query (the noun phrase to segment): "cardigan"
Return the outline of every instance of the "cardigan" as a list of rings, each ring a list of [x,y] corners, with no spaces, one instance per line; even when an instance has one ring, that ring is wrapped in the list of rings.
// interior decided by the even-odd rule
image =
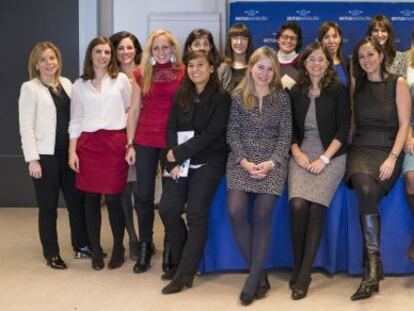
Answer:
[[[336,138],[343,144],[333,157],[338,156],[346,152],[350,128],[351,112],[348,91],[338,80],[328,87],[321,90],[321,95],[315,98],[316,116],[317,124],[322,145],[326,151],[332,140]],[[304,127],[306,115],[310,104],[310,99],[307,92],[303,92],[297,84],[290,90],[293,124],[293,129],[292,144],[296,143],[300,146],[304,137]]]
[[[40,159],[40,154],[49,155],[53,155],[55,151],[56,129],[56,123],[57,121],[55,104],[47,87],[41,83],[39,79],[35,78],[22,84],[18,103],[19,113],[19,127],[24,158],[26,162],[31,162]],[[60,77],[59,80],[64,90],[69,97],[71,96],[72,85],[70,81],[64,77]]]
[[[166,161],[166,167],[169,172],[174,167],[179,163],[183,163],[186,159],[190,159],[191,165],[207,164],[216,167],[224,167],[226,160],[227,151],[226,136],[226,129],[230,110],[231,98],[229,94],[223,90],[218,90],[207,99],[203,91],[197,98],[193,99],[192,105],[188,111],[184,111],[182,107],[176,101],[171,112],[168,124],[167,133],[167,143],[168,149],[172,149],[176,162],[174,163]],[[192,129],[195,133],[194,137],[182,144],[177,145],[177,131],[191,131]]]

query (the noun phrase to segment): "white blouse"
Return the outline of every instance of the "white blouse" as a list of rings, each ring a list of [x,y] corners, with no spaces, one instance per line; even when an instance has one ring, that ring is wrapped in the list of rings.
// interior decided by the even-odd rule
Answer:
[[[82,132],[93,132],[101,129],[112,130],[118,130],[126,127],[126,114],[130,101],[130,86],[128,78],[124,73],[119,73],[117,77],[113,79],[107,75],[102,79],[101,90],[100,92],[95,88],[90,80],[79,79],[73,84],[71,102],[71,116],[69,126],[69,131],[70,139],[78,138]]]

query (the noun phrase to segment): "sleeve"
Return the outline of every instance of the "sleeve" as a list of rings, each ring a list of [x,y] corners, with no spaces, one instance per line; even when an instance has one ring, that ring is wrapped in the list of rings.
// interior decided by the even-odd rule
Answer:
[[[275,145],[275,148],[272,154],[270,159],[277,165],[283,167],[283,163],[284,163],[288,160],[292,136],[292,120],[291,107],[289,97],[284,91],[280,99],[280,104],[282,107],[280,116],[279,127],[279,135],[278,140]]]
[[[295,115],[296,117],[296,100],[298,100],[298,95],[297,90],[292,89],[289,93],[289,97],[291,109],[292,127],[292,139],[291,144],[296,144],[300,145],[301,143],[298,133],[299,133],[297,126],[296,120]]]
[[[26,163],[40,159],[38,151],[37,144],[35,136],[35,131],[36,111],[37,101],[35,93],[27,82],[22,85],[18,102],[19,127],[21,138],[23,152]]]
[[[231,99],[231,106],[229,120],[227,130],[227,141],[232,151],[235,155],[236,161],[237,163],[241,161],[245,156],[245,152],[243,149],[243,145],[241,141],[241,128],[240,123],[242,122],[241,117],[242,119],[241,112],[241,95],[234,95]]]
[[[82,124],[83,112],[82,101],[80,91],[81,93],[81,87],[80,83],[83,83],[79,80],[73,85],[72,92],[70,112],[69,133],[70,139],[75,139],[79,137],[82,131]]]
[[[350,100],[347,89],[341,84],[338,84],[336,91],[336,119],[337,121],[335,138],[339,140],[343,145],[347,144],[350,131],[351,119],[351,115]]]
[[[230,103],[230,95],[226,93],[215,98],[218,101],[215,103],[210,103],[215,106],[207,126],[201,133],[188,140],[188,141],[173,148],[173,152],[177,162],[183,161],[192,157],[206,148],[213,143],[216,139],[222,135],[225,135],[226,128],[228,120]]]

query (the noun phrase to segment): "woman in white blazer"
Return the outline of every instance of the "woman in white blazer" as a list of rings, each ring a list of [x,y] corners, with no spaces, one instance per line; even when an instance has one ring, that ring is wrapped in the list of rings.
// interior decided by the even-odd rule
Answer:
[[[51,42],[39,42],[31,51],[28,66],[29,75],[31,80],[24,83],[21,88],[19,100],[19,125],[24,158],[28,165],[29,174],[33,180],[37,202],[39,207],[39,233],[45,259],[50,267],[56,269],[66,269],[66,263],[60,258],[56,226],[59,189],[62,190],[69,213],[72,243],[76,255],[80,257],[91,253],[89,249],[84,214],[84,195],[75,188],[75,176],[68,164],[68,155],[69,137],[68,130],[70,115],[70,98],[72,85],[69,80],[60,76],[61,70],[61,54],[57,47]]]

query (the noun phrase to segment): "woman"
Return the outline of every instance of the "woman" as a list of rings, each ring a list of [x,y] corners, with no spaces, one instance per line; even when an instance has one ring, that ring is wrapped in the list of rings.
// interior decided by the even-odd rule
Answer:
[[[126,137],[125,133],[126,119],[125,114],[129,104],[130,96],[130,88],[127,76],[119,71],[116,63],[115,52],[108,38],[102,37],[96,37],[89,44],[85,57],[83,73],[73,86],[71,105],[71,116],[69,128],[70,141],[69,152],[69,165],[76,173],[76,187],[85,192],[86,203],[85,212],[88,230],[88,235],[93,249],[92,266],[93,270],[100,270],[104,268],[102,249],[100,243],[101,213],[100,209],[101,195],[105,195],[113,238],[113,245],[112,256],[108,265],[108,269],[117,269],[124,263],[124,249],[123,245],[124,229],[124,218],[122,210],[121,195],[126,186],[127,170],[127,165],[124,159],[125,153]]]
[[[294,265],[290,285],[292,292],[292,299],[297,300],[305,297],[311,280],[311,269],[320,241],[326,209],[328,208],[345,171],[346,159],[346,148],[350,125],[350,109],[348,91],[338,80],[336,76],[333,61],[327,48],[318,41],[307,46],[301,57],[299,75],[297,84],[291,89],[291,98],[293,125],[293,138],[291,148],[293,156],[290,161],[288,183],[290,205],[292,214],[291,219],[291,224],[294,258]]]
[[[384,15],[375,15],[371,20],[368,27],[366,34],[367,36],[371,36],[379,42],[383,49],[383,52],[386,57],[386,69],[389,73],[401,76],[406,78],[407,70],[407,61],[406,57],[404,53],[396,50],[395,43],[396,40],[392,25],[388,18]]]
[[[187,37],[185,41],[183,55],[183,60],[186,59],[189,53],[195,51],[200,50],[204,50],[208,51],[212,53],[215,59],[215,67],[218,67],[220,65],[221,59],[219,52],[215,45],[214,41],[213,36],[210,31],[203,28],[197,28],[192,31]]]
[[[318,40],[322,45],[328,49],[331,59],[332,57],[335,72],[339,80],[347,89],[350,84],[350,64],[348,59],[343,57],[341,50],[343,38],[342,32],[338,24],[334,22],[328,21],[323,23],[320,27],[318,36]]]
[[[229,30],[225,50],[225,59],[218,69],[218,76],[222,83],[224,89],[229,92],[232,92],[236,86],[240,83],[244,76],[246,71],[248,61],[254,50],[253,39],[250,31],[243,23],[235,23]]]
[[[411,125],[409,129],[405,146],[405,154],[403,163],[402,172],[405,178],[405,182],[408,204],[414,217],[414,139],[413,135],[414,117],[414,113],[412,113],[411,120]],[[414,29],[411,36],[411,49],[408,51],[407,56],[408,67],[407,70],[407,82],[410,89],[411,99],[412,103],[414,100]],[[414,238],[411,243],[407,252],[408,258],[412,261],[414,261]]]
[[[225,135],[231,100],[229,94],[220,89],[220,84],[214,66],[214,55],[204,50],[189,53],[185,61],[187,71],[182,85],[175,95],[175,104],[169,119],[167,137],[168,148],[166,168],[170,176],[165,178],[164,187],[160,203],[160,214],[171,244],[174,268],[172,273],[163,274],[163,280],[173,279],[170,283],[162,289],[162,294],[171,294],[181,291],[185,285],[190,288],[201,259],[207,236],[208,218],[210,204],[218,184],[224,172],[227,150]],[[183,131],[194,131],[194,136],[182,144],[178,144],[177,137]],[[188,176],[180,176],[180,164],[190,158]],[[185,204],[187,225],[182,217]]]
[[[72,244],[77,255],[90,254],[86,232],[86,227],[84,215],[84,195],[75,188],[75,176],[68,166],[68,152],[69,140],[68,131],[70,111],[70,100],[72,85],[69,80],[61,76],[62,59],[59,49],[52,43],[47,41],[36,44],[30,54],[28,65],[30,81],[24,82],[20,90],[19,105],[19,125],[23,152],[25,161],[28,165],[29,174],[33,180],[37,202],[39,207],[39,233],[44,255],[47,265],[54,269],[67,269],[66,263],[60,258],[57,233],[57,208],[59,191],[62,190],[69,214]]]
[[[402,151],[407,135],[411,110],[410,96],[405,79],[388,73],[385,68],[387,62],[386,55],[378,41],[368,36],[358,44],[353,54],[354,82],[354,116],[356,127],[356,132],[349,150],[345,179],[355,190],[357,195],[364,242],[364,264],[365,272],[360,285],[358,289],[350,299],[355,300],[367,298],[379,290],[379,283],[383,278],[382,265],[380,259],[380,220],[377,206],[384,195],[389,192],[400,174],[402,159]]]
[[[134,82],[133,73],[140,62],[142,50],[141,46],[137,38],[131,33],[124,31],[122,31],[114,34],[109,38],[116,52],[117,64],[121,72],[125,73],[127,76],[131,86]],[[136,171],[135,166],[130,166],[128,170],[127,185],[125,190],[122,195],[122,203],[125,221],[125,225],[129,238],[129,242],[130,258],[135,261],[138,259],[139,244],[137,234],[135,230],[133,218],[133,207],[138,215],[137,207],[133,200],[133,194],[136,187]]]
[[[290,89],[296,82],[298,76],[299,64],[299,52],[302,46],[302,34],[301,29],[297,22],[292,21],[282,25],[279,29],[276,35],[276,40],[278,48],[277,56],[280,64],[281,78],[282,84],[284,89]]]
[[[135,81],[132,86],[131,105],[128,112],[127,132],[128,140],[126,159],[130,165],[135,163],[136,167],[137,184],[136,203],[139,214],[139,225],[140,247],[137,261],[133,269],[135,273],[141,273],[147,271],[150,266],[152,256],[155,251],[153,240],[154,202],[155,180],[158,166],[167,146],[166,138],[167,124],[171,109],[173,105],[173,95],[180,86],[184,72],[182,67],[178,43],[169,30],[160,29],[151,34],[143,50],[140,66],[134,72]],[[163,271],[171,269],[170,265],[163,265]],[[164,165],[161,161],[161,170]]]
[[[282,88],[276,52],[269,47],[261,47],[254,52],[249,61],[247,72],[245,77],[233,93],[231,110],[227,133],[227,140],[231,149],[227,164],[228,209],[233,231],[241,252],[249,266],[250,272],[240,295],[241,305],[250,305],[254,299],[263,298],[270,288],[266,274],[263,268],[271,235],[271,222],[273,209],[278,198],[281,194],[287,177],[288,156],[291,137],[291,112],[289,98]],[[250,195],[254,197],[253,210],[253,227],[248,222],[248,204]]]

